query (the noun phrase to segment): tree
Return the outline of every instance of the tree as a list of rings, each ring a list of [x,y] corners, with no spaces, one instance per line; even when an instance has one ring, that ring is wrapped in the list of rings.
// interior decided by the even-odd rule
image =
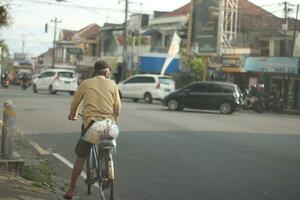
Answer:
[[[4,69],[6,66],[6,62],[9,57],[9,49],[7,45],[4,41],[5,40],[0,40],[0,47],[2,50],[2,54],[0,51],[0,64]]]
[[[202,80],[203,77],[204,65],[202,58],[196,55],[188,55],[187,53],[183,52],[182,52],[180,56],[181,67],[181,71],[179,74],[173,75],[173,79],[174,79],[176,83],[176,87],[179,88],[189,84],[192,82]]]
[[[6,26],[8,26],[10,21],[10,16],[8,11],[9,7],[9,1],[7,0],[1,0],[0,5],[0,28]]]
[[[203,61],[201,57],[193,56],[192,56],[189,61],[190,66],[194,76],[195,80],[202,80],[203,77],[204,65]]]

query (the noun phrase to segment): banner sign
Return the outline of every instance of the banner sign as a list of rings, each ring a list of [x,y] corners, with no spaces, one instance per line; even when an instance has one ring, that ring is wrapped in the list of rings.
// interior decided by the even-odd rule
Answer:
[[[248,57],[245,62],[245,66],[244,67],[245,71],[260,72],[264,72],[283,73],[289,73],[296,74],[298,73],[299,63],[299,58],[281,57]]]
[[[195,0],[193,12],[193,21],[192,44],[192,52],[202,55],[214,55],[218,53],[218,34],[219,10],[220,0]]]

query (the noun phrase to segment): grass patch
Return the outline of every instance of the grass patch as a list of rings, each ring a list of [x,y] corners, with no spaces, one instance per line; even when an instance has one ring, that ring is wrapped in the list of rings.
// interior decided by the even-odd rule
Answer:
[[[24,169],[24,173],[23,178],[27,179],[33,182],[32,185],[38,187],[42,187],[42,188],[46,187],[50,189],[52,191],[54,191],[55,182],[54,173],[53,169],[50,168],[48,161],[42,160],[44,161],[40,161],[38,164],[31,166],[26,166]]]

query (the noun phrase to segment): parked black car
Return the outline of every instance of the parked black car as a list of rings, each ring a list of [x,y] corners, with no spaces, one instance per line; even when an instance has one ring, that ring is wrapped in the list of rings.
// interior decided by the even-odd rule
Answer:
[[[167,106],[169,110],[175,111],[176,110],[183,110],[184,108],[203,109],[219,110],[222,114],[230,114],[236,111],[240,107],[242,98],[240,90],[238,86],[234,84],[230,83],[210,81],[203,81],[199,82],[195,82],[187,86],[177,90],[173,92],[168,95],[162,100],[163,106]]]

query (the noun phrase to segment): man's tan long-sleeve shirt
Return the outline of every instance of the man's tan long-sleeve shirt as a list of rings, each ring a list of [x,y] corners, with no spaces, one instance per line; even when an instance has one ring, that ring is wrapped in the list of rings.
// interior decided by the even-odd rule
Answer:
[[[75,118],[76,116],[79,105],[83,99],[83,106],[82,110],[83,118],[83,123],[86,128],[91,120],[102,120],[107,118],[112,119],[114,122],[120,112],[121,108],[121,101],[119,95],[118,89],[116,85],[112,80],[108,79],[103,76],[96,76],[96,77],[83,81],[80,85],[77,91],[74,96],[71,106],[70,115],[71,118]]]

